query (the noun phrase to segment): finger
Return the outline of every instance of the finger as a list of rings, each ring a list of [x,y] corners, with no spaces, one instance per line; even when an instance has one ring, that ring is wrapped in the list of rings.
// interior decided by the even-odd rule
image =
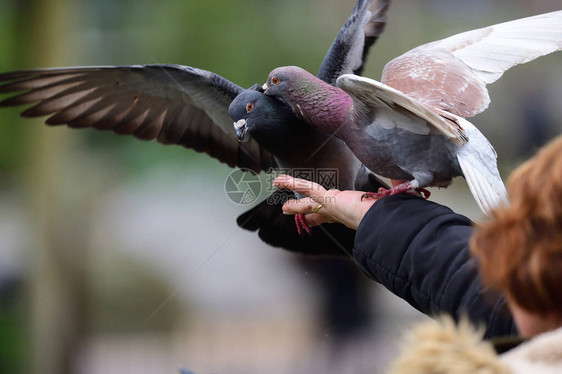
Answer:
[[[308,214],[304,216],[304,218],[309,226],[311,227],[326,223],[331,223],[336,222],[335,220],[328,216],[327,215],[317,214],[311,213],[313,214]]]
[[[283,214],[304,214],[304,218],[309,226],[316,226],[325,223],[329,223],[336,222],[332,217],[326,214],[326,209],[322,206],[318,212],[319,213],[312,213],[318,208],[319,204],[310,198],[304,198],[297,200],[290,200],[285,203],[283,207]]]
[[[299,178],[294,178],[290,176],[286,175],[281,175],[274,180],[274,186],[286,188],[294,191],[309,197],[316,200],[320,197],[323,197],[327,190],[320,185],[316,183]]]
[[[284,204],[282,208],[284,214],[308,214],[312,213],[319,204],[312,199],[307,197],[300,199],[293,199],[289,200]]]

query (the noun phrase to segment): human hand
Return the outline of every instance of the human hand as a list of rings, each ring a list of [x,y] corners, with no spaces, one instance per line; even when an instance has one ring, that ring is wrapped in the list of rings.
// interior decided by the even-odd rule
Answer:
[[[282,174],[273,181],[274,186],[286,188],[307,196],[301,199],[287,201],[283,206],[283,214],[305,214],[306,223],[310,226],[314,226],[326,223],[340,222],[348,227],[356,230],[365,214],[375,202],[377,200],[371,199],[360,199],[365,192],[357,191],[342,191],[335,189],[327,190],[320,185],[316,183]],[[317,208],[321,205],[320,209]]]

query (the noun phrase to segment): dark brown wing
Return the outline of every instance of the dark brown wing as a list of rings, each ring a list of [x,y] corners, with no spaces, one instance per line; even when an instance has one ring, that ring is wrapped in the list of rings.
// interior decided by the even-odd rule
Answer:
[[[131,135],[144,140],[154,139],[164,144],[176,144],[205,153],[232,167],[249,168],[257,172],[276,166],[273,156],[252,139],[241,143],[237,140],[232,120],[228,114],[228,107],[242,88],[216,74],[204,70],[178,65],[135,65],[41,69],[0,74],[0,93],[23,91],[0,102],[0,106],[35,105],[22,112],[23,117],[51,116],[45,122],[49,125],[67,125],[72,128],[82,128],[89,127],[101,130],[110,130],[116,133]]]

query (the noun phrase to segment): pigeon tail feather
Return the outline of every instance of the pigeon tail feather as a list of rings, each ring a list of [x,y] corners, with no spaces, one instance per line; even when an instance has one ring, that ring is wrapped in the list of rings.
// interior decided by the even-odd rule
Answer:
[[[474,197],[479,207],[486,215],[490,215],[493,209],[508,203],[508,199],[506,190],[497,168],[497,155],[492,146],[480,131],[476,127],[466,120],[460,117],[456,118],[466,131],[469,137],[470,141],[460,148],[457,154],[457,158],[462,171],[470,190]]]

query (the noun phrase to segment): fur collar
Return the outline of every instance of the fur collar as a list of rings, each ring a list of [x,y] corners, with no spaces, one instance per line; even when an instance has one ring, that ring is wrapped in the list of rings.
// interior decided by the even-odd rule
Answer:
[[[496,354],[491,343],[482,340],[484,331],[474,329],[468,321],[464,320],[457,325],[450,317],[445,317],[435,320],[429,320],[417,325],[405,335],[399,357],[391,365],[387,374],[505,374],[509,373],[514,374],[530,373],[535,374],[562,373],[562,328],[539,335],[504,354],[500,356]]]

